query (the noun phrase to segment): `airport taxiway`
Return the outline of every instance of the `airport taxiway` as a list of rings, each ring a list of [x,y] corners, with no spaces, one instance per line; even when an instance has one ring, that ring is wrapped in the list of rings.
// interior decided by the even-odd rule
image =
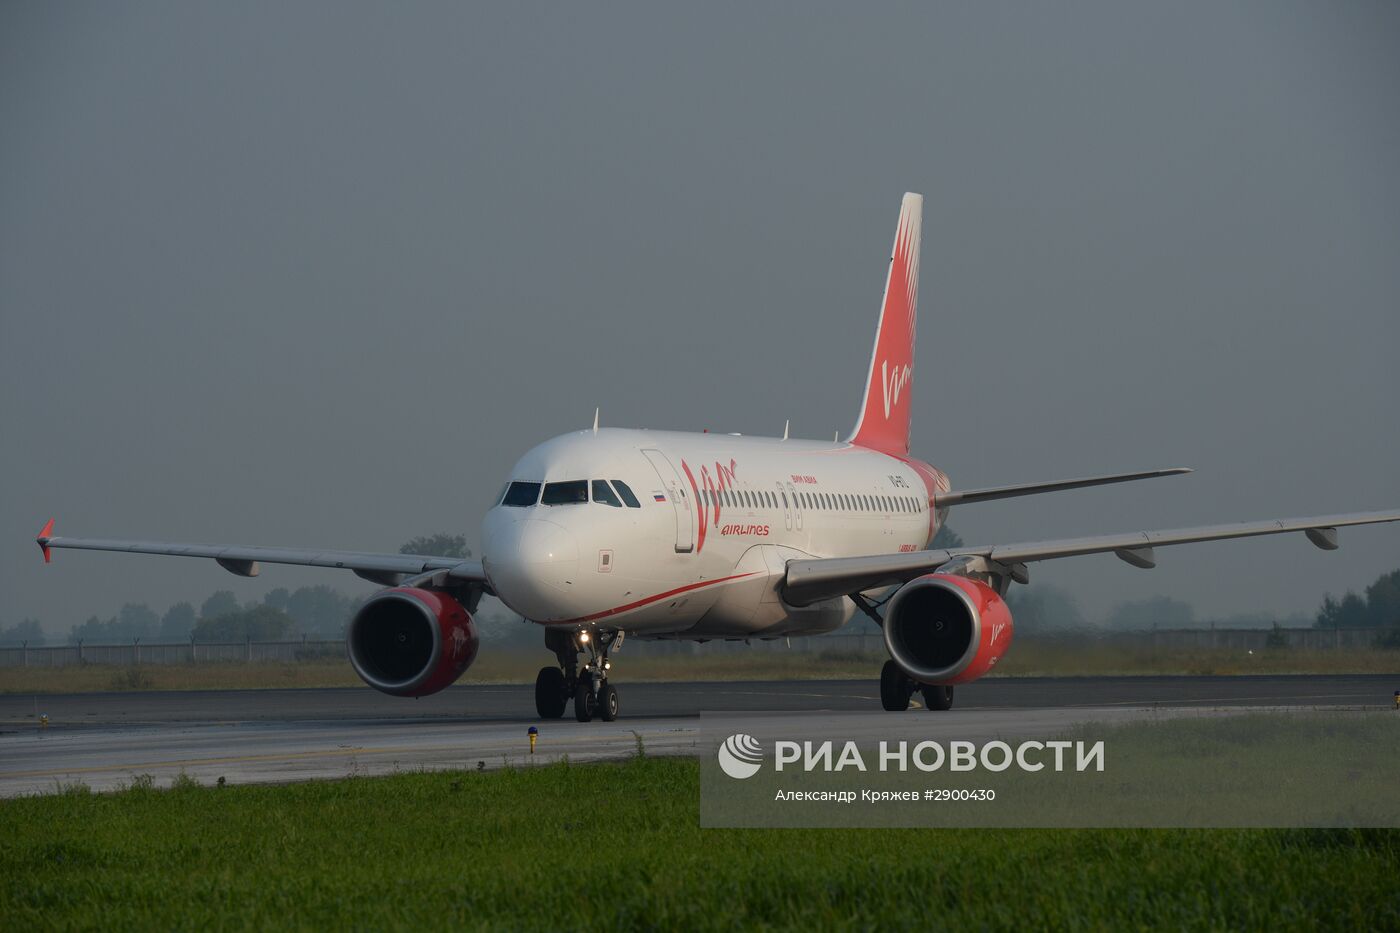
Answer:
[[[622,685],[623,717],[614,723],[536,720],[531,686],[466,684],[417,701],[387,697],[366,688],[115,693],[0,696],[0,797],[49,792],[79,781],[96,790],[114,789],[146,773],[161,787],[183,772],[204,783],[278,782],[449,768],[490,768],[529,759],[526,731],[531,724],[541,729],[535,762],[591,760],[635,754],[639,743],[651,754],[689,754],[701,744],[701,713],[780,716],[795,729],[836,729],[852,738],[911,734],[983,740],[998,736],[1044,737],[1083,722],[1118,722],[1160,715],[1212,715],[1260,707],[1382,708],[1389,705],[1400,676],[1351,675],[1343,676],[1052,678],[996,678],[959,688],[954,711],[890,714],[880,711],[876,685],[868,681],[725,682]]]

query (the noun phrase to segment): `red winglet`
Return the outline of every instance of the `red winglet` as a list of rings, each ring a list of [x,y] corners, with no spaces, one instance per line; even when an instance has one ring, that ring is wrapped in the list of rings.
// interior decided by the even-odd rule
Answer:
[[[42,551],[45,563],[51,562],[51,553],[48,544],[50,538],[55,524],[55,519],[51,518],[42,529],[36,539]]]

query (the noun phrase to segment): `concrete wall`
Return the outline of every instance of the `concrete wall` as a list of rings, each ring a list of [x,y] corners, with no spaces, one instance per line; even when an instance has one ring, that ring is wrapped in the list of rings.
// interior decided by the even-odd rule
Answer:
[[[141,664],[168,664],[211,661],[233,662],[264,661],[292,662],[322,657],[345,658],[345,650],[343,641],[301,641],[209,644],[184,642],[180,643],[97,645],[72,645],[37,647],[0,647],[0,667],[53,667],[84,663],[130,666]]]

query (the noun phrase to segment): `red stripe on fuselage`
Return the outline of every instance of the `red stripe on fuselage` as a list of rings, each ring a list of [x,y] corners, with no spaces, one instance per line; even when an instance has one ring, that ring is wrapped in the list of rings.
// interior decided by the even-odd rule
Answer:
[[[698,539],[696,545],[696,554],[700,553],[703,549],[706,534],[707,516],[707,509],[688,463],[682,458],[682,467],[692,487],[698,520]]]
[[[756,571],[695,583],[673,589],[624,605],[589,615],[572,619],[546,623],[552,625],[587,623],[635,609],[676,595],[712,585],[755,575]]]

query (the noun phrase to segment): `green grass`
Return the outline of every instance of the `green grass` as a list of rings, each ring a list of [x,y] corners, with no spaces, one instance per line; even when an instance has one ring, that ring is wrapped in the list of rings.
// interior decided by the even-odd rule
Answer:
[[[692,759],[637,759],[621,764],[546,767],[483,773],[434,773],[292,785],[156,790],[140,786],[114,795],[66,794],[0,802],[0,925],[7,929],[472,928],[598,929],[870,928],[1400,928],[1400,833],[1384,831],[701,830],[697,822],[698,766]]]

